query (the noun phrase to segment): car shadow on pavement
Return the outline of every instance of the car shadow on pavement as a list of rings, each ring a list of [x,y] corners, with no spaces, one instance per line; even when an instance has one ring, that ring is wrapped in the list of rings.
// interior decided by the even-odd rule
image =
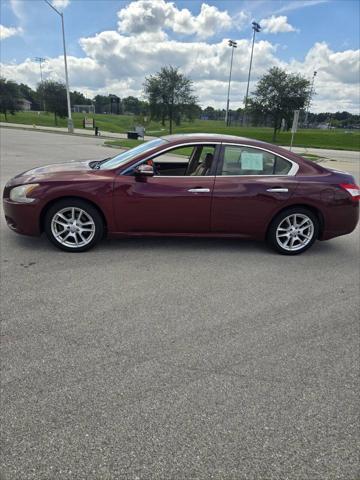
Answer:
[[[97,245],[94,249],[82,254],[93,254],[111,252],[115,253],[128,252],[156,252],[160,254],[163,251],[172,252],[197,252],[201,251],[218,252],[256,253],[274,255],[278,256],[278,254],[270,249],[265,242],[250,240],[230,238],[221,238],[167,237],[132,237],[134,238],[105,239]],[[58,254],[68,254],[52,246],[44,235],[40,237],[29,237],[17,235],[12,235],[11,242],[16,244],[20,249],[27,249],[39,253],[44,252]],[[317,255],[342,254],[346,251],[346,247],[338,242],[334,241],[328,242],[321,242],[317,241],[305,255],[312,253]]]

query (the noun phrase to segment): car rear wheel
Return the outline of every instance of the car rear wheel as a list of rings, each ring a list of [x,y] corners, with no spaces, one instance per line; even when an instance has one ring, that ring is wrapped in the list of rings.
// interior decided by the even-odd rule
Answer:
[[[47,236],[52,243],[60,249],[70,252],[82,252],[88,250],[96,245],[103,236],[104,228],[103,221],[97,209],[85,201],[78,199],[65,199],[57,202],[49,208],[45,216],[44,228]]]
[[[295,207],[281,212],[273,221],[270,226],[267,239],[270,246],[279,253],[285,255],[296,255],[301,253],[310,248],[317,238],[319,231],[319,222],[315,214],[305,208]]]

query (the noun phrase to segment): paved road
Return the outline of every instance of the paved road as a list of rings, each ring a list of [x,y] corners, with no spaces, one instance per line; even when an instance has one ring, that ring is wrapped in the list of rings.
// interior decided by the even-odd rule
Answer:
[[[358,437],[358,390],[359,357],[358,294],[359,290],[358,233],[317,245],[301,257],[281,257],[268,251],[264,245],[234,240],[174,239],[134,239],[105,242],[92,252],[71,255],[53,249],[44,239],[23,238],[12,233],[2,224],[2,366],[1,418],[2,438],[2,480],[106,479],[183,480],[193,479],[314,480],[359,478]],[[59,135],[6,131],[1,143],[3,181],[21,171],[43,163],[107,156],[107,151],[96,139],[68,138]]]

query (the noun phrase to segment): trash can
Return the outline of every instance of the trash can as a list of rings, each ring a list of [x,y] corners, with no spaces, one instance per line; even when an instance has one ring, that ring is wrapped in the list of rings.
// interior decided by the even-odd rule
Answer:
[[[137,132],[133,131],[128,131],[127,134],[127,138],[130,139],[135,139],[137,140],[139,135],[138,134]]]

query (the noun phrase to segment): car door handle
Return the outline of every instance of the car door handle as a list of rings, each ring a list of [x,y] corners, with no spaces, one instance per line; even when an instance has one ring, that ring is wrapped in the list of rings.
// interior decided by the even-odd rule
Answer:
[[[191,188],[193,189],[189,189],[188,192],[193,193],[209,193],[210,191],[210,189],[208,188]]]
[[[288,189],[287,188],[277,187],[273,187],[275,188],[270,188],[265,191],[269,192],[286,193],[288,192]]]

